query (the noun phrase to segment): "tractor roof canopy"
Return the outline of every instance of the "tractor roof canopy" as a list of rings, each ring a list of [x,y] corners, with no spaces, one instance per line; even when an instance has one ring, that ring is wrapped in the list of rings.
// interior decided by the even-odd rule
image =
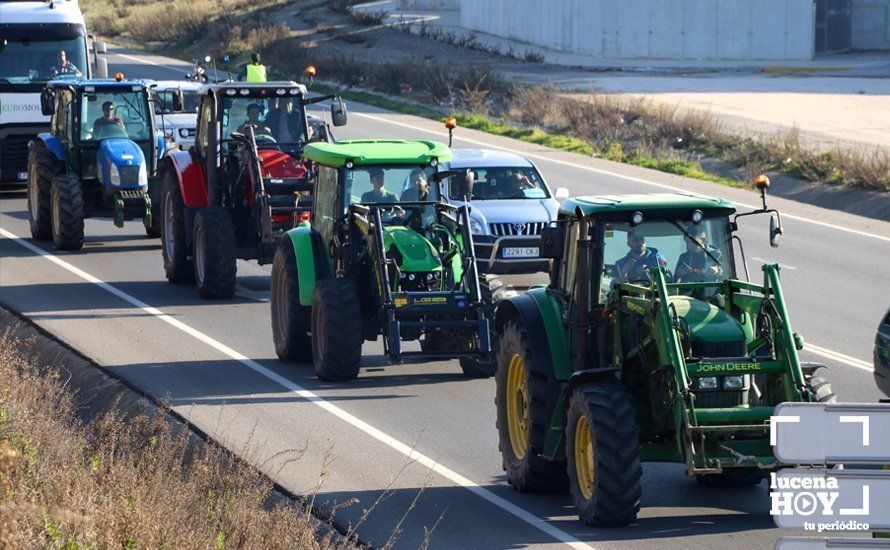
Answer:
[[[341,167],[345,165],[347,161],[352,161],[356,166],[384,164],[428,165],[434,160],[441,162],[446,162],[451,159],[451,151],[445,144],[431,141],[375,140],[355,140],[329,143],[313,143],[306,146],[303,151],[304,157],[312,161],[326,166]]]
[[[119,81],[110,79],[101,79],[53,80],[48,82],[46,86],[53,89],[65,89],[72,88],[79,91],[88,88],[93,88],[112,89],[119,88],[123,90],[131,91],[135,87],[146,89],[148,85],[144,80],[125,80]]]
[[[259,96],[272,98],[277,96],[294,95],[307,95],[307,90],[304,85],[291,81],[272,81],[268,82],[225,82],[201,85],[198,91],[199,94],[204,95],[212,93],[222,96],[242,96],[255,97]]]
[[[635,212],[641,212],[645,218],[688,218],[694,210],[701,210],[705,217],[727,216],[733,214],[736,210],[733,204],[720,198],[690,193],[658,193],[654,194],[638,194],[587,196],[567,199],[561,204],[560,215],[572,217],[594,217],[612,219],[619,219],[631,216]]]

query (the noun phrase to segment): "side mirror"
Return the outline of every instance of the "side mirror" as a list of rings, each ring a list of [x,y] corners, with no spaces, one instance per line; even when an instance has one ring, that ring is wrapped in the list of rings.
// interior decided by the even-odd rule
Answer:
[[[108,71],[107,60],[104,58],[96,58],[95,74],[95,78],[108,78]]]
[[[103,41],[94,41],[94,50],[96,54],[106,54],[107,52],[107,46],[105,42]]]
[[[780,220],[777,214],[773,214],[770,219],[770,233],[769,238],[771,247],[776,248],[779,246],[779,240],[780,236],[784,233]]]
[[[563,257],[564,243],[564,228],[560,226],[549,226],[542,229],[541,245],[541,249],[540,253],[542,258],[555,259],[559,259]]]
[[[558,187],[555,191],[554,195],[556,200],[562,201],[569,198],[569,192],[567,188],[563,187]]]
[[[333,125],[336,127],[345,126],[347,123],[347,111],[345,102],[341,98],[337,98],[335,102],[331,106],[331,114]]]
[[[41,112],[45,116],[52,116],[54,113],[54,105],[53,101],[54,97],[51,91],[45,89],[40,95]]]
[[[471,170],[466,170],[466,171],[458,175],[457,185],[460,196],[472,198],[474,182],[475,182],[475,173]]]

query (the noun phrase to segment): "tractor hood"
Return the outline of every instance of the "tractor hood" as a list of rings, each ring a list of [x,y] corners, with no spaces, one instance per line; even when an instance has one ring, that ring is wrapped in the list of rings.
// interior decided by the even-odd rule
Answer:
[[[404,226],[391,226],[383,228],[384,240],[384,249],[389,257],[395,259],[401,271],[406,272],[429,272],[441,269],[441,264],[436,251],[432,244],[416,231]]]
[[[685,321],[692,338],[693,354],[702,357],[737,357],[744,356],[746,351],[746,336],[740,324],[731,316],[719,308],[710,303],[688,296],[670,296],[670,303],[676,310],[678,316]]]
[[[147,168],[144,154],[140,147],[131,140],[123,138],[112,138],[103,140],[99,144],[97,155],[98,176],[101,184],[108,190],[147,190]]]
[[[301,163],[291,155],[276,149],[260,148],[258,153],[263,162],[263,176],[269,178],[303,178],[307,177],[307,172]]]

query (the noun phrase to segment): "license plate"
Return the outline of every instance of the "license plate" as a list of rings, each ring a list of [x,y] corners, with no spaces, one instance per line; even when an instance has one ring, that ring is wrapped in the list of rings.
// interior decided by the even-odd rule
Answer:
[[[27,180],[28,175],[27,172],[19,172],[17,175],[19,180]]]
[[[536,258],[540,256],[540,251],[538,247],[505,247],[502,254],[504,258]]]

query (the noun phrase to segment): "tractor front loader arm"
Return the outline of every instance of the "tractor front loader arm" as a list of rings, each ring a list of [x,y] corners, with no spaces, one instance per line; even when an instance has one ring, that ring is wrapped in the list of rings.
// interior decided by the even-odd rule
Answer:
[[[262,160],[257,149],[254,128],[248,125],[246,134],[233,133],[231,137],[242,146],[244,165],[251,182],[251,190],[258,215],[257,217],[262,243],[270,243],[274,242],[271,213],[262,175]]]

